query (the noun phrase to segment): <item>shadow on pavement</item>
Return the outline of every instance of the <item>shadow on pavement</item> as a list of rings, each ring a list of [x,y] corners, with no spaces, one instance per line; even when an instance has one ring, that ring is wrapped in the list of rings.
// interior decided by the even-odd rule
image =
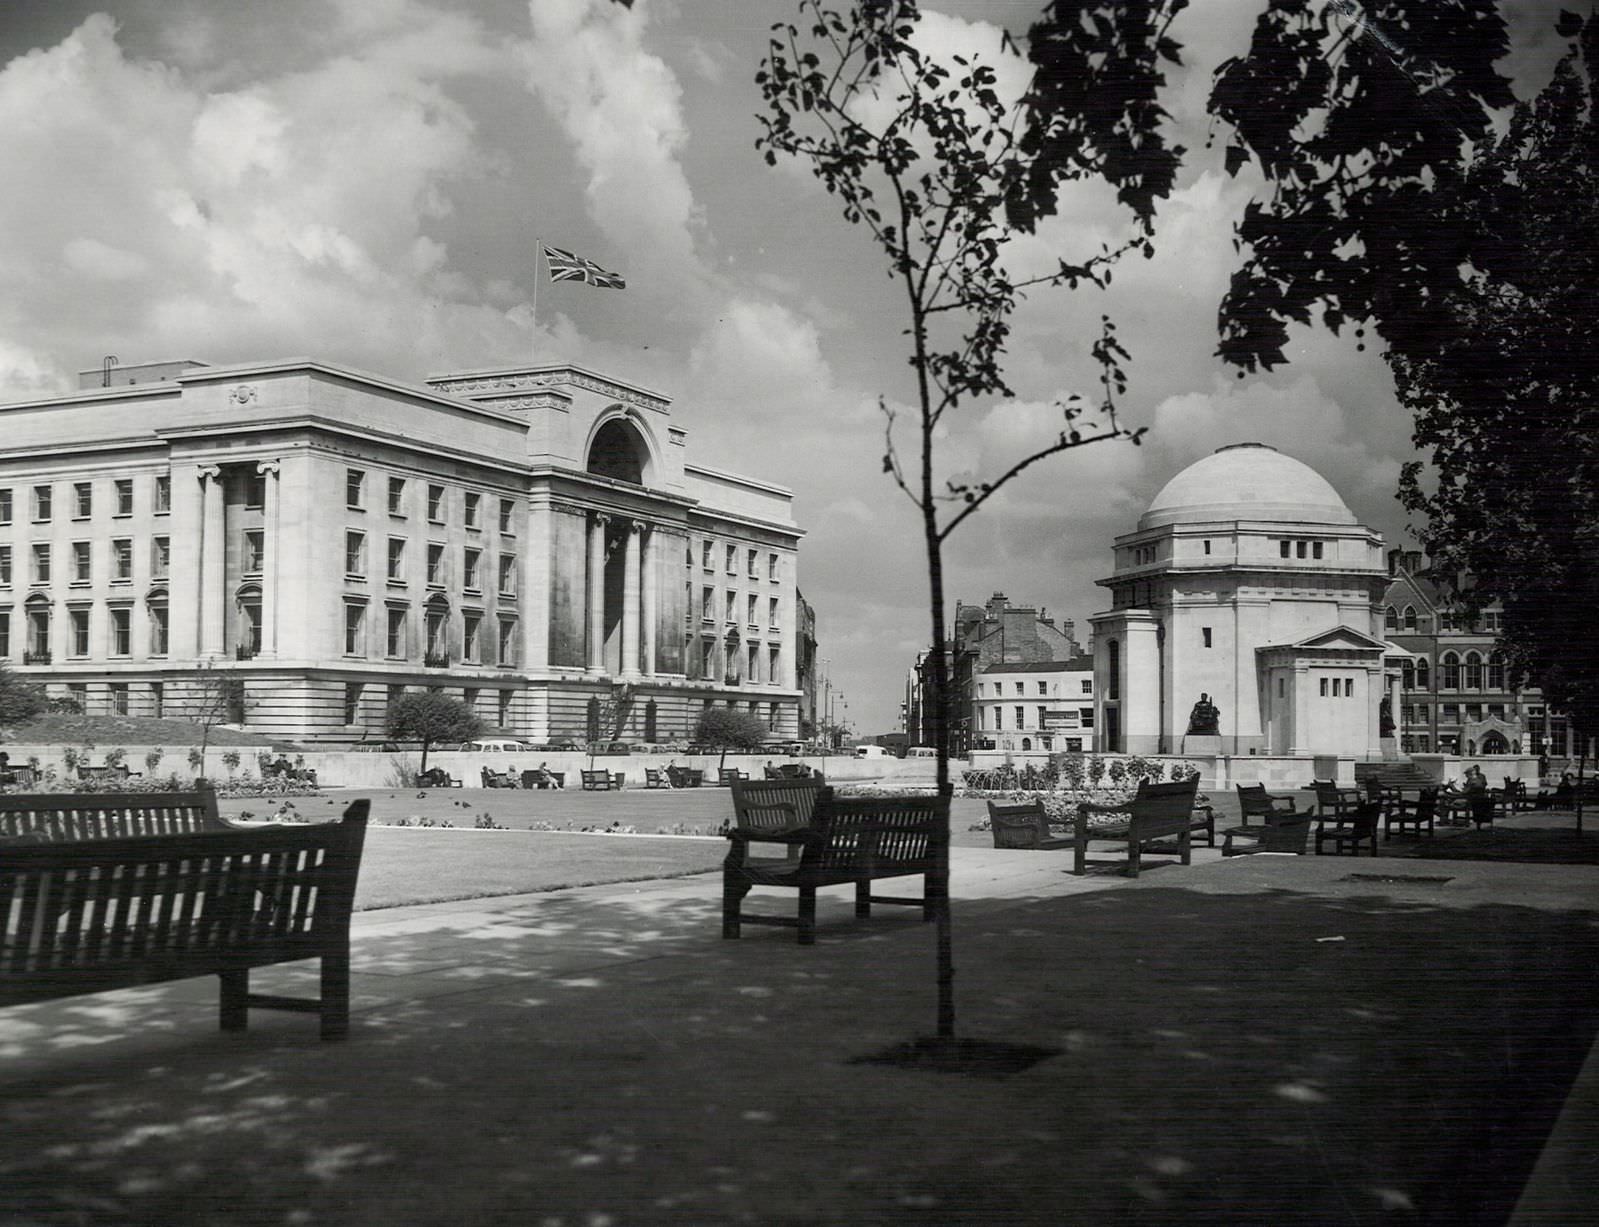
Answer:
[[[348,1043],[320,1044],[308,1019],[257,1014],[243,1036],[215,1032],[215,987],[208,981],[0,1013],[0,1116],[7,1140],[0,1162],[0,1217],[47,1223],[770,1223],[1483,1224],[1503,1222],[1598,1026],[1599,914],[1563,908],[1451,903],[1447,885],[1389,891],[1365,881],[1294,891],[1162,872],[1122,888],[956,911],[957,1000],[963,1034],[1063,1050],[1009,1079],[962,1078],[851,1062],[924,1032],[933,1020],[932,930],[898,911],[853,923],[843,900],[828,900],[817,947],[799,948],[788,931],[748,930],[740,942],[719,941],[715,892],[545,895],[479,911],[417,911],[364,930],[357,947],[357,1017]]]

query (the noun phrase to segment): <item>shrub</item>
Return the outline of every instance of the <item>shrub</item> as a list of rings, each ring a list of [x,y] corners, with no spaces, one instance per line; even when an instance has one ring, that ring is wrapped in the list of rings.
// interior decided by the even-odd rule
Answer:
[[[701,712],[694,729],[693,740],[700,744],[723,749],[746,750],[759,750],[770,733],[769,727],[754,716],[727,708],[711,707]]]
[[[144,762],[147,772],[152,774],[156,772],[164,755],[164,749],[158,746],[150,749],[144,756]]]
[[[1111,785],[1120,785],[1129,775],[1126,761],[1120,758],[1113,758],[1108,765],[1107,774]]]
[[[1090,786],[1097,787],[1104,777],[1106,766],[1104,759],[1098,755],[1088,757],[1087,764],[1087,775]]]
[[[114,767],[121,766],[124,762],[128,753],[125,748],[117,747],[109,749],[105,752],[105,762],[107,766]]]
[[[241,753],[237,750],[231,749],[224,752],[221,757],[223,762],[229,773],[230,777],[237,771],[241,761]]]
[[[205,755],[198,745],[190,749],[187,755],[187,761],[190,767],[197,773],[203,770]]]

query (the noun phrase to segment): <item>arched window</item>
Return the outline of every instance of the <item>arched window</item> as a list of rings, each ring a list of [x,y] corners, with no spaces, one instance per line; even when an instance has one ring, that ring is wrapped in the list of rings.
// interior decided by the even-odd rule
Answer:
[[[1491,691],[1504,691],[1506,683],[1504,658],[1502,654],[1496,651],[1490,654],[1488,663],[1487,676],[1487,688]]]
[[[1460,686],[1460,666],[1458,657],[1453,651],[1443,655],[1440,660],[1441,675],[1440,688],[1447,690],[1457,690]]]
[[[41,593],[35,593],[25,601],[27,632],[24,654],[24,664],[50,664],[51,610],[49,600]]]
[[[1030,751],[1032,748],[1032,741],[1030,737],[1022,737],[1021,747],[1022,751]]]
[[[255,584],[246,584],[235,593],[236,615],[234,640],[235,654],[239,659],[251,659],[259,653],[261,646],[262,622],[262,599],[261,588]]]
[[[1399,629],[1399,621],[1398,616],[1395,610],[1392,606],[1386,606],[1384,610],[1384,629],[1388,631],[1395,631]]]
[[[426,641],[425,652],[425,665],[440,667],[448,664],[450,608],[447,600],[441,595],[430,599],[424,608],[424,620]]]
[[[616,418],[603,424],[596,433],[590,446],[586,469],[590,473],[633,484],[643,485],[649,457],[648,448],[636,427],[624,419]]]
[[[1404,608],[1402,619],[1403,625],[1403,629],[1408,632],[1414,632],[1417,628],[1417,615],[1414,607],[1408,605]]]
[[[1465,688],[1469,690],[1481,690],[1483,683],[1483,664],[1480,655],[1475,651],[1467,653],[1465,660]]]
[[[168,591],[164,588],[152,588],[145,597],[149,636],[149,656],[166,656],[169,650],[169,614]]]
[[[1416,686],[1418,690],[1426,691],[1431,689],[1430,665],[1426,658],[1419,658],[1415,664],[1415,672]]]

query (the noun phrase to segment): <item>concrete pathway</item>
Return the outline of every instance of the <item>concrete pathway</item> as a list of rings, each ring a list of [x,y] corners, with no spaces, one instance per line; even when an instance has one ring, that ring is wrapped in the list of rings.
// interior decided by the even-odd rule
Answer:
[[[349,1042],[322,1045],[307,1017],[256,1013],[245,1035],[218,1033],[209,980],[0,1012],[0,1223],[364,1224],[899,1223],[1504,1223],[1535,1163],[1540,1165],[1518,1223],[1583,1223],[1598,1201],[1591,1158],[1595,1063],[1584,1064],[1599,1025],[1596,869],[1397,859],[1256,856],[1226,860],[1203,848],[1188,869],[1149,856],[1141,879],[1067,873],[1071,855],[957,848],[953,879],[961,1034],[1050,1050],[1054,1054],[1007,1078],[983,1078],[856,1062],[928,1031],[933,1017],[933,931],[906,908],[855,921],[846,889],[824,893],[817,946],[798,948],[790,930],[748,928],[739,942],[720,941],[716,875],[363,913],[355,923],[356,1017]],[[303,964],[256,977],[262,991],[305,991],[315,967]],[[792,897],[758,890],[751,901],[792,912]]]

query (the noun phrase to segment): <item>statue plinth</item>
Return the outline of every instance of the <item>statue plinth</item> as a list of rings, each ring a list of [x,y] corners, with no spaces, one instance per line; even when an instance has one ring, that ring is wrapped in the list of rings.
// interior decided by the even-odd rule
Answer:
[[[1182,739],[1182,753],[1186,755],[1196,755],[1219,756],[1222,752],[1222,740],[1219,734],[1187,734]]]

